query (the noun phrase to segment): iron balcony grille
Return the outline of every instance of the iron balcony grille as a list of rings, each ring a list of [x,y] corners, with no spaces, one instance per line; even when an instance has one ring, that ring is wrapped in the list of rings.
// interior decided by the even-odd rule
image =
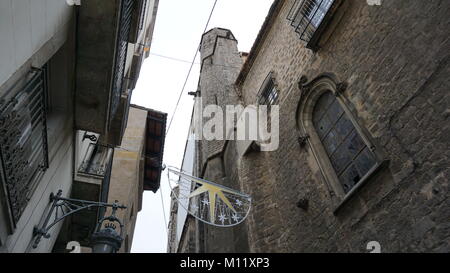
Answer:
[[[328,12],[334,1],[335,0],[296,0],[289,13],[287,19],[291,22],[291,26],[295,27],[295,32],[299,34],[301,40],[308,42],[310,41],[322,22],[324,18]]]
[[[116,49],[115,64],[113,78],[113,82],[111,98],[110,115],[111,119],[114,117],[117,111],[122,93],[123,88],[126,60],[128,48],[128,41],[131,29],[133,8],[134,8],[134,0],[122,0],[121,5],[120,15],[119,22],[119,26]]]
[[[107,146],[91,143],[88,148],[83,160],[78,170],[79,174],[91,175],[93,176],[104,177],[107,175],[109,167],[112,161],[113,153],[113,149]]]
[[[48,167],[48,151],[46,117],[46,85],[44,73],[37,70],[29,73],[24,80],[24,86],[20,87],[18,92],[10,98],[4,99],[0,102],[0,155],[1,159],[0,178],[3,186],[6,190],[8,197],[9,205],[14,226],[18,222],[42,174]]]

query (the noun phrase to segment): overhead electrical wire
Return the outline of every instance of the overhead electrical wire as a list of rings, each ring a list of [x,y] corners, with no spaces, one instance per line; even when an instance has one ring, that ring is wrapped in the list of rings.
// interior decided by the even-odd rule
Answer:
[[[163,55],[151,52],[148,54],[158,57],[168,59],[174,61],[180,62],[187,63],[191,64],[191,61],[189,61],[173,57]],[[219,64],[209,64],[207,65],[213,66],[217,66],[233,68],[241,68],[241,66],[231,66]],[[200,63],[194,63],[194,65],[200,65]]]
[[[169,236],[168,224],[167,222],[165,210],[163,195],[162,190],[162,186],[160,186],[159,192],[160,190],[161,201],[163,213],[164,218],[165,228],[167,236]]]
[[[183,86],[180,92],[176,105],[166,132],[166,138],[170,130],[173,120],[174,117],[176,113],[182,96],[186,87],[188,81],[197,56],[200,49],[200,42],[197,48],[193,59],[191,63],[190,68],[187,75]],[[162,191],[162,188],[160,188],[160,192],[164,219],[167,235],[169,235],[167,219],[166,218],[165,209]],[[204,34],[206,31],[208,27],[214,11],[218,0],[215,0],[210,12],[205,28],[202,34]]]
[[[173,57],[163,55],[151,52],[148,54],[155,56],[163,58],[168,59],[175,61],[187,63],[191,64],[191,61],[184,60]],[[200,63],[193,63],[197,65]]]
[[[183,86],[181,91],[180,92],[175,108],[170,120],[168,127],[166,131],[166,136],[167,136],[171,128],[172,123],[175,115],[177,111],[180,101],[185,89],[191,73],[193,67],[199,51],[201,46],[199,42],[199,44],[197,48],[189,70],[187,75]],[[214,11],[218,0],[215,0],[214,4],[212,8],[205,27],[203,33],[202,33],[203,35],[206,31],[208,27]]]

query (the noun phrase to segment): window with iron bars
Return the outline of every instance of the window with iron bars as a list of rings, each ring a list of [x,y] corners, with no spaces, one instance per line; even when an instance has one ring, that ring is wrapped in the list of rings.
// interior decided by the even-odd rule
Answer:
[[[291,21],[291,25],[299,35],[300,39],[308,43],[310,43],[323,21],[325,17],[328,13],[335,0],[296,0],[293,5],[288,15],[287,19]],[[309,47],[313,47],[313,45],[308,44]]]
[[[48,168],[48,147],[47,138],[46,107],[47,85],[45,70],[32,70],[13,87],[4,97],[0,98],[0,182],[7,195],[13,226],[17,224],[45,170]]]
[[[269,109],[271,107],[270,106],[276,103],[278,98],[278,91],[276,87],[275,83],[272,77],[270,75],[269,77],[266,81],[262,90],[260,93],[258,101],[259,105],[267,105]]]

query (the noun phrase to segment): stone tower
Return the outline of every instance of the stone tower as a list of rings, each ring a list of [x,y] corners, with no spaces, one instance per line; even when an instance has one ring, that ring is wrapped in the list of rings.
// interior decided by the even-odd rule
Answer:
[[[202,38],[200,51],[201,55],[201,69],[199,85],[199,93],[201,97],[203,110],[209,105],[217,105],[224,109],[226,105],[235,105],[239,103],[239,98],[234,88],[234,84],[242,66],[243,62],[237,46],[237,41],[230,30],[219,28],[214,28],[204,34]],[[225,164],[224,153],[227,144],[227,140],[215,140],[209,141],[204,139],[197,142],[197,156],[196,167],[197,175],[211,181],[233,188],[239,189],[239,184],[236,177],[230,174],[235,170]],[[198,227],[196,237],[199,252],[248,252],[248,244],[243,227],[223,228],[205,225],[198,223]]]
[[[221,107],[225,110],[225,105],[236,105],[239,101],[238,96],[234,89],[234,83],[240,71],[243,62],[237,47],[237,41],[230,30],[219,28],[214,28],[203,35],[200,49],[201,57],[201,69],[199,85],[202,101],[202,106],[204,110],[208,105],[217,105]],[[202,160],[201,165],[205,164],[207,159],[222,151],[226,141],[203,141],[202,152]]]

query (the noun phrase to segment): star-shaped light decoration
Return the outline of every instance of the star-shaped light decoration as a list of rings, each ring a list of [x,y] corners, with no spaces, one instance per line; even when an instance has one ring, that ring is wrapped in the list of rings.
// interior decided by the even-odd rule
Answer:
[[[227,219],[224,214],[220,214],[219,217],[219,221],[223,222],[222,223],[223,225],[226,219],[227,221]]]
[[[233,214],[232,218],[235,222],[239,222],[240,219],[238,215],[237,214]]]
[[[197,213],[199,208],[197,204],[193,204],[192,203],[191,208],[194,213]]]
[[[208,193],[210,209],[210,217],[211,221],[214,221],[215,217],[215,213],[216,197],[217,196],[234,212],[236,213],[236,211],[229,200],[228,199],[224,194],[223,192],[232,192],[217,186],[204,182],[205,181],[196,180],[198,181],[194,181],[202,186],[198,188],[189,195],[189,198],[200,195],[201,194],[206,192]]]
[[[208,224],[221,227],[229,227],[237,225],[243,222],[247,217],[249,213],[251,204],[251,197],[248,195],[219,184],[200,178],[193,176],[174,167],[168,167],[168,177],[169,183],[175,183],[172,185],[183,186],[182,190],[175,191],[176,186],[172,187],[172,192],[179,201],[181,205],[193,216],[197,219]],[[181,197],[186,197],[190,201],[185,206]],[[176,174],[171,177],[170,174]]]

